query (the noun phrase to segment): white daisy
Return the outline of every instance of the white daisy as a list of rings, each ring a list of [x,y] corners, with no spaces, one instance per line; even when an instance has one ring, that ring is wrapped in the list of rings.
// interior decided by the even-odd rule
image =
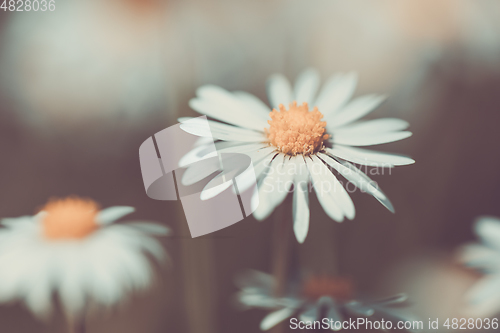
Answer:
[[[355,146],[368,146],[398,141],[410,136],[412,132],[404,131],[409,125],[406,121],[393,118],[359,121],[364,116],[371,112],[384,100],[383,96],[367,95],[351,99],[358,79],[354,73],[336,75],[330,78],[318,94],[319,74],[313,69],[304,72],[299,76],[293,89],[285,77],[276,74],[269,79],[268,94],[272,110],[255,96],[241,91],[229,92],[219,87],[209,85],[198,88],[197,97],[189,102],[194,110],[223,122],[209,121],[210,134],[202,124],[205,119],[181,118],[181,128],[188,133],[203,137],[212,136],[215,140],[226,141],[217,143],[217,151],[244,153],[252,158],[259,185],[254,197],[259,204],[254,213],[255,217],[260,220],[267,218],[277,206],[281,204],[294,184],[294,229],[297,240],[302,243],[307,236],[309,221],[308,184],[312,183],[319,200],[328,216],[340,223],[345,218],[354,219],[355,211],[351,198],[332,171],[334,170],[363,191],[372,195],[393,213],[393,207],[387,197],[370,178],[352,163],[374,167],[389,167],[412,164],[414,160],[408,157],[363,149]],[[212,174],[215,170],[207,168],[196,173],[186,172],[182,180],[183,184],[189,185]],[[182,163],[195,162],[212,152],[209,146],[200,145],[194,149]],[[248,188],[239,188],[240,193],[252,186],[252,181],[248,181]],[[217,191],[211,190],[211,195],[216,195]],[[310,110],[309,105],[315,106]]]
[[[151,283],[153,276],[152,267],[148,256],[152,255],[159,260],[164,259],[165,253],[160,243],[152,235],[165,235],[169,232],[166,227],[155,224],[132,222],[125,224],[111,224],[120,218],[133,212],[135,208],[123,206],[117,206],[98,211],[99,207],[94,201],[72,197],[66,199],[52,200],[36,215],[4,219],[0,222],[5,228],[0,228],[0,301],[5,302],[22,299],[32,312],[42,318],[48,317],[52,310],[52,294],[57,293],[65,312],[70,318],[80,318],[88,306],[96,307],[109,307],[123,301],[130,291],[146,289]]]
[[[485,274],[470,290],[467,295],[468,307],[467,312],[476,316],[491,316],[500,313],[500,219],[493,217],[482,217],[475,223],[474,230],[481,240],[482,244],[471,244],[464,247],[461,258],[465,265],[480,270]]]
[[[276,288],[276,280],[270,275],[256,271],[250,271],[236,280],[241,291],[237,295],[237,301],[247,309],[255,308],[274,311],[268,314],[260,323],[261,330],[267,330],[289,318],[296,317],[300,320],[306,322],[320,321],[324,318],[328,318],[332,329],[337,330],[341,329],[341,322],[350,317],[366,317],[372,321],[377,320],[392,321],[395,328],[398,321],[407,321],[411,319],[394,308],[407,304],[407,297],[402,294],[390,298],[377,301],[363,302],[352,299],[352,285],[349,280],[324,276],[317,277],[313,276],[296,284],[289,283],[285,296],[277,297],[275,292]]]

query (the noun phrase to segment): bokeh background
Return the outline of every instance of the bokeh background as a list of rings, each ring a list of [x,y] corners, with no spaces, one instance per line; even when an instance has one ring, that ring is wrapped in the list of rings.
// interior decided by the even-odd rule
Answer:
[[[315,66],[325,78],[338,71],[357,71],[361,79],[357,93],[384,93],[390,97],[371,117],[394,116],[410,121],[414,136],[404,141],[385,145],[380,149],[407,154],[417,161],[414,165],[396,168],[388,175],[374,177],[395,205],[396,213],[391,214],[369,196],[358,191],[352,195],[357,211],[356,219],[339,224],[329,219],[313,197],[309,235],[303,246],[291,242],[289,266],[301,271],[338,275],[352,279],[358,294],[375,297],[405,291],[413,298],[413,311],[425,318],[462,316],[463,294],[479,276],[457,265],[456,251],[462,244],[475,240],[471,226],[478,215],[500,216],[500,130],[500,3],[496,0],[327,0],[303,1],[183,0],[67,0],[57,1],[55,12],[0,12],[0,217],[10,217],[31,214],[51,197],[75,194],[96,199],[102,206],[129,205],[137,207],[136,217],[159,221],[173,228],[174,235],[163,242],[172,258],[171,267],[158,267],[159,276],[152,291],[136,296],[124,308],[90,319],[88,332],[150,332],[209,333],[256,332],[264,311],[240,311],[232,305],[235,275],[248,268],[271,272],[273,268],[273,245],[279,238],[273,216],[261,223],[249,218],[214,234],[191,240],[180,202],[153,201],[145,195],[138,158],[138,147],[149,136],[176,123],[177,117],[196,115],[187,105],[201,84],[217,84],[229,90],[246,90],[265,100],[266,77],[279,71],[293,80],[301,70]],[[0,306],[0,332],[65,332],[64,318],[58,314],[49,322],[39,322],[19,303]]]

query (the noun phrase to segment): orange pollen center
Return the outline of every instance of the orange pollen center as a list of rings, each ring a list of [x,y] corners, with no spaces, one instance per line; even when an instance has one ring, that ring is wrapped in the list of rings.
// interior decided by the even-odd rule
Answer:
[[[314,276],[307,279],[304,284],[302,289],[303,295],[309,299],[316,300],[320,298],[325,296],[329,296],[335,299],[345,301],[352,299],[353,293],[353,287],[352,282],[348,279],[340,278],[336,277],[322,276]]]
[[[85,237],[95,231],[98,227],[96,220],[96,216],[99,210],[99,205],[92,200],[73,197],[63,199],[51,200],[41,210],[47,213],[43,218],[42,223],[44,236],[49,239],[80,239]]]
[[[271,144],[284,154],[293,155],[301,154],[308,155],[318,152],[323,148],[323,141],[329,138],[329,135],[325,133],[326,122],[322,121],[323,116],[316,107],[310,112],[306,102],[299,106],[294,102],[289,105],[289,111],[280,103],[279,110],[274,109],[269,113],[271,120],[267,121],[271,128],[265,130]]]

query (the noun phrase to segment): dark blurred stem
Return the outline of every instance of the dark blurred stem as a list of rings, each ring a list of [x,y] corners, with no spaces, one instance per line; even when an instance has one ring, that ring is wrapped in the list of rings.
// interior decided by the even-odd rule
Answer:
[[[283,296],[286,290],[288,272],[290,259],[291,243],[293,236],[293,226],[291,222],[292,218],[291,212],[292,212],[291,198],[289,195],[288,197],[275,214],[275,218],[273,238],[273,266],[272,270],[273,276],[276,282],[275,291],[275,296]],[[283,332],[286,326],[283,323],[276,326],[272,331],[272,333],[276,333]]]
[[[69,318],[68,321],[68,332],[71,333],[84,333],[86,332],[86,328],[85,321],[84,317],[80,317],[77,319],[73,318]]]

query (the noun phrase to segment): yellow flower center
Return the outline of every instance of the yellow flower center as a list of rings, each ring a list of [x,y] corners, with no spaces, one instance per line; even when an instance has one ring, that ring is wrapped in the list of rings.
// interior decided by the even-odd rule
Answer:
[[[302,289],[303,295],[309,299],[316,300],[320,298],[325,296],[329,296],[335,299],[340,300],[347,301],[351,299],[353,294],[353,287],[352,282],[348,279],[326,276],[312,276],[306,280],[304,284]]]
[[[85,237],[95,231],[98,227],[96,220],[96,216],[99,210],[99,205],[94,201],[87,199],[82,199],[75,197],[70,197],[63,199],[51,200],[41,209],[47,213],[43,218],[42,223],[44,236],[49,239],[80,239]]]
[[[280,103],[279,110],[274,109],[269,113],[271,120],[267,121],[271,128],[265,130],[271,144],[284,154],[293,155],[301,154],[308,155],[318,152],[323,148],[323,141],[330,137],[325,132],[326,122],[321,121],[323,116],[316,107],[310,112],[306,102],[299,106],[294,102],[289,105],[289,111]]]

